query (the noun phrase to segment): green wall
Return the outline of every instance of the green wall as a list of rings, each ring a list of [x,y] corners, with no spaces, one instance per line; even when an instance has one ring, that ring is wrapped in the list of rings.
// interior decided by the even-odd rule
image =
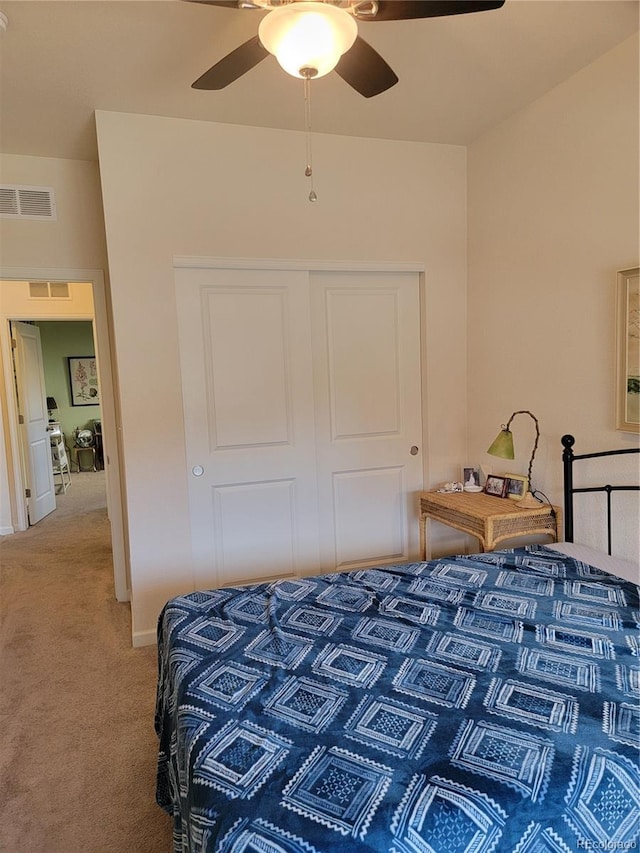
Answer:
[[[101,419],[101,406],[72,406],[67,357],[88,356],[95,355],[92,323],[88,321],[39,321],[36,325],[40,328],[44,367],[46,394],[55,398],[59,409],[51,415],[59,421],[69,447],[73,446],[73,433],[76,428],[92,428],[94,419]]]

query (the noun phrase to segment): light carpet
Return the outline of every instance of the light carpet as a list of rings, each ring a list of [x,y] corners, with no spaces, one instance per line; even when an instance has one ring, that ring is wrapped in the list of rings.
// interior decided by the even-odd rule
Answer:
[[[72,474],[72,484],[66,494],[57,495],[57,510],[27,531],[0,538],[0,850],[15,853],[166,853],[171,850],[171,819],[155,804],[156,737],[153,728],[156,676],[156,648],[132,649],[129,606],[115,601],[109,523],[106,511],[104,472]]]

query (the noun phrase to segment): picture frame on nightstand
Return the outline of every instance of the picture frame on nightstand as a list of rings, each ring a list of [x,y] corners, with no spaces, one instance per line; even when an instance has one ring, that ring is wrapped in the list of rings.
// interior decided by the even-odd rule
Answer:
[[[506,497],[507,481],[505,477],[494,475],[489,475],[486,480],[484,490],[486,494],[498,497]]]
[[[507,473],[505,476],[506,482],[506,491],[505,496],[512,500],[518,501],[523,499],[527,493],[528,487],[528,477],[520,475]]]
[[[462,470],[462,479],[464,490],[473,492],[482,491],[480,484],[480,469],[476,466],[464,466]]]

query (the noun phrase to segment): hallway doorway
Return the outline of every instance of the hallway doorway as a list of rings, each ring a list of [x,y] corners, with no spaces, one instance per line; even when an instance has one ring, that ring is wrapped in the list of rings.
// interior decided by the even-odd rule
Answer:
[[[116,420],[116,410],[108,318],[103,277],[101,271],[12,270],[10,277],[0,268],[0,350],[2,358],[2,377],[0,388],[3,416],[0,426],[0,456],[6,463],[0,476],[0,500],[1,506],[0,533],[7,534],[28,530],[28,521],[24,499],[25,489],[19,435],[19,415],[13,376],[10,329],[10,320],[16,320],[41,323],[73,322],[82,321],[92,327],[100,390],[100,419],[104,463],[103,484],[112,542],[115,598],[119,601],[129,601],[128,566],[126,556],[126,542]],[[56,299],[47,298],[40,289],[33,287],[34,282],[38,285],[55,283],[68,285],[66,295]],[[74,440],[65,429],[65,438],[70,450]],[[79,422],[71,425],[72,430],[83,425]]]

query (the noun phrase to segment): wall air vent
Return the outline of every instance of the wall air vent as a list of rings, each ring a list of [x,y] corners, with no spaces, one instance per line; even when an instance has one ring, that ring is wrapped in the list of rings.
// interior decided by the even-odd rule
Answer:
[[[12,185],[0,185],[0,217],[4,218],[19,219],[44,220],[55,221],[57,217],[53,188],[44,187],[22,186]]]
[[[63,282],[33,281],[29,283],[29,297],[39,299],[69,299],[70,295],[69,282]]]

